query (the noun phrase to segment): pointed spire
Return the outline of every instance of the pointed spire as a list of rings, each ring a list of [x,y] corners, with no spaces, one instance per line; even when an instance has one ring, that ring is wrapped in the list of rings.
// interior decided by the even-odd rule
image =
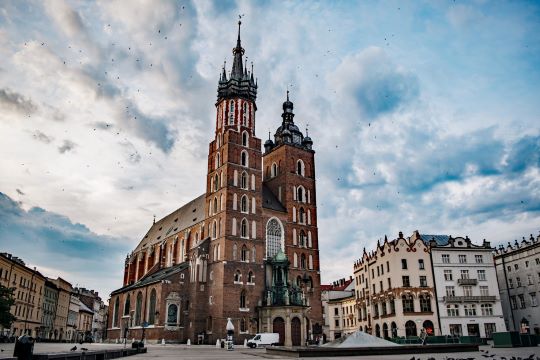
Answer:
[[[222,81],[227,81],[226,70],[226,61],[224,61],[224,64],[222,70]]]
[[[238,24],[238,33],[237,44],[235,48],[233,50],[234,59],[233,64],[231,75],[232,78],[240,79],[243,75],[243,70],[242,57],[245,51],[241,46],[240,34],[240,30],[241,22],[239,19]]]

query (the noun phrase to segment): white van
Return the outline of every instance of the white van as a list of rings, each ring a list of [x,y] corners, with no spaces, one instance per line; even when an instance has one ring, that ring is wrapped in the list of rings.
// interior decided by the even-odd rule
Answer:
[[[277,345],[279,342],[279,334],[277,333],[260,333],[255,335],[256,336],[249,340],[248,341],[247,345],[251,348],[264,347],[264,346],[273,345]]]

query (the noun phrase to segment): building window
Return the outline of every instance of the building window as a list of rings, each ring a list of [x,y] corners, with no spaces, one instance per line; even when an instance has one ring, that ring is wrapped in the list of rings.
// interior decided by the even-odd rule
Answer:
[[[423,259],[419,259],[418,261],[419,267],[420,270],[424,270],[425,268],[424,261]]]
[[[469,270],[460,270],[460,278],[463,279],[469,279]]]
[[[407,269],[407,260],[405,259],[401,259],[402,269]]]
[[[447,316],[451,317],[455,317],[459,316],[459,305],[447,305]]]
[[[301,186],[300,185],[297,189],[297,201],[301,202],[305,202],[305,192],[303,187]]]
[[[452,271],[452,270],[447,269],[445,270],[444,271],[444,279],[447,281],[451,281],[453,280]]]
[[[247,126],[247,118],[248,114],[247,111],[248,111],[247,107],[247,103],[245,102],[243,102],[243,107],[242,126]]]
[[[509,278],[508,280],[509,284],[509,288],[513,288],[514,287],[513,284],[513,279]]]
[[[419,295],[420,305],[420,310],[423,312],[430,312],[432,311],[431,306],[431,300],[429,294]]]
[[[472,287],[470,286],[463,286],[463,293],[465,297],[470,296],[468,297],[472,296]]]
[[[483,256],[480,254],[481,255],[477,255],[479,254],[475,255],[475,262],[478,263],[483,263]]]
[[[516,282],[518,287],[521,287],[522,285],[520,277],[516,277]]]
[[[254,283],[254,276],[252,271],[251,270],[248,274],[248,277],[247,282],[250,283]]]
[[[243,245],[241,251],[241,260],[245,262],[249,262],[249,252],[246,245]]]
[[[531,306],[536,306],[538,305],[537,300],[537,298],[536,293],[530,293],[529,296],[530,294],[531,302]]]
[[[246,294],[245,290],[242,290],[241,294],[240,295],[240,308],[246,308]]]
[[[339,328],[339,319],[335,319],[335,327],[338,328]]]
[[[242,318],[240,322],[240,333],[246,333],[247,331],[247,322],[245,318]]]
[[[489,339],[493,338],[492,337],[492,334],[496,332],[496,324],[494,323],[486,323],[484,324],[485,330],[485,337]]]
[[[241,182],[240,180],[241,188],[244,189],[248,189],[248,176],[246,172],[242,172],[241,177]]]
[[[242,134],[242,145],[247,147],[248,145],[249,137],[247,131],[244,131]]]
[[[402,296],[402,300],[403,312],[414,312],[414,301],[412,295],[408,294]]]
[[[339,308],[335,307],[337,308],[334,308],[334,315],[337,316],[339,315]]]
[[[476,316],[476,306],[473,304],[467,304],[465,305],[464,306],[464,315],[467,316]]]
[[[240,208],[241,212],[246,213],[248,213],[249,209],[248,208],[248,199],[246,195],[244,195],[241,197]]]
[[[143,293],[139,292],[136,299],[135,319],[135,326],[139,326],[141,325],[142,315],[142,294]]]
[[[533,285],[533,279],[532,274],[529,274],[527,275],[528,285]]]
[[[273,218],[268,221],[266,228],[267,257],[268,258],[272,258],[278,253],[282,246],[282,230],[281,226],[279,222],[276,218]]]
[[[518,296],[519,300],[520,308],[524,309],[526,306],[525,299],[523,294],[519,294]]]
[[[234,125],[234,102],[232,99],[229,103],[229,125]]]
[[[479,287],[480,289],[480,295],[483,296],[489,296],[489,290],[488,286],[481,286]]]
[[[492,316],[493,314],[493,305],[491,304],[482,304],[480,305],[481,309],[481,315],[484,316]]]
[[[409,276],[402,276],[403,287],[410,287],[410,281]]]
[[[517,310],[517,305],[516,298],[515,296],[511,296],[510,299],[511,304],[511,308],[515,310],[516,308]]]
[[[462,254],[458,255],[459,264],[460,263],[467,263],[467,260],[466,255]]]
[[[455,290],[454,286],[447,286],[445,287],[446,291],[446,295],[447,297],[451,297],[455,296]]]
[[[247,167],[249,166],[248,155],[246,151],[242,151],[241,154],[241,165],[245,167]]]
[[[167,325],[176,325],[178,321],[178,309],[177,305],[173,304],[171,304],[168,306],[167,317]]]
[[[300,265],[301,269],[306,269],[306,258],[305,254],[301,254],[300,261]]]
[[[484,270],[477,270],[477,274],[479,282],[480,281],[486,281],[486,271]]]
[[[302,208],[300,208],[299,213],[299,223],[304,224],[305,222],[305,210]]]
[[[305,176],[305,168],[304,164],[302,160],[298,160],[297,163],[297,167],[296,171],[298,175]]]
[[[119,297],[117,297],[115,303],[113,313],[113,319],[112,326],[114,327],[118,327],[119,306]]]
[[[125,301],[124,310],[124,316],[129,315],[130,309],[130,298],[129,294],[128,294]]]
[[[420,276],[420,287],[425,287],[429,286],[427,284],[427,277],[425,276]]]
[[[271,167],[271,176],[272,178],[278,175],[278,168],[276,163],[273,163]]]
[[[306,245],[307,236],[303,230],[301,230],[299,234],[298,241],[298,243],[300,247],[305,247]]]
[[[241,237],[243,238],[247,238],[248,236],[248,223],[246,219],[243,219],[241,222]]]
[[[514,269],[516,270],[520,269],[519,268],[518,264],[514,264]]]
[[[240,283],[241,281],[241,274],[240,270],[236,270],[235,274],[234,275],[234,282],[236,283]]]
[[[442,254],[442,262],[445,263],[450,263],[450,258],[449,254]]]

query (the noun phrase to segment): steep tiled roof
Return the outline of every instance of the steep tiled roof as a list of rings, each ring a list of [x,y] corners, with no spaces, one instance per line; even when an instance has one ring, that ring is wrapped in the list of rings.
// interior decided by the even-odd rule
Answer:
[[[265,185],[263,184],[262,188],[263,192],[262,194],[263,196],[263,205],[262,203],[263,208],[265,208],[278,211],[284,212],[288,211],[286,209],[271,190]]]
[[[189,263],[188,262],[184,262],[174,266],[161,269],[151,275],[143,277],[142,279],[133,284],[125,286],[112,292],[111,295],[113,295],[134,289],[138,288],[164,280],[173,275],[180,272],[188,267]]]
[[[160,242],[164,239],[168,237],[176,234],[187,228],[204,220],[205,214],[205,194],[203,194],[198,197],[153,224],[149,230],[134,251],[136,252],[142,249]]]
[[[421,234],[420,236],[423,241],[427,244],[433,239],[436,241],[437,245],[445,245],[448,243],[449,235],[435,235]]]

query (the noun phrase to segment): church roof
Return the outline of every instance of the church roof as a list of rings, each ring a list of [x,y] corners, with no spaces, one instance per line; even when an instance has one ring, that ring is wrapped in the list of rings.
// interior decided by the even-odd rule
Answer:
[[[142,287],[165,280],[171,276],[184,270],[189,266],[189,262],[185,262],[178,264],[171,267],[164,268],[148,276],[143,277],[142,279],[133,284],[129,285],[123,287],[113,291],[110,295],[113,295],[134,289]]]
[[[204,220],[205,216],[205,194],[204,193],[153,224],[134,251],[135,252],[149,247],[160,242],[166,238],[176,234],[191,226],[192,226]]]
[[[287,212],[287,210],[286,209],[275,195],[264,183],[262,186],[263,205],[262,203],[264,209],[265,208],[277,211],[283,212]]]

